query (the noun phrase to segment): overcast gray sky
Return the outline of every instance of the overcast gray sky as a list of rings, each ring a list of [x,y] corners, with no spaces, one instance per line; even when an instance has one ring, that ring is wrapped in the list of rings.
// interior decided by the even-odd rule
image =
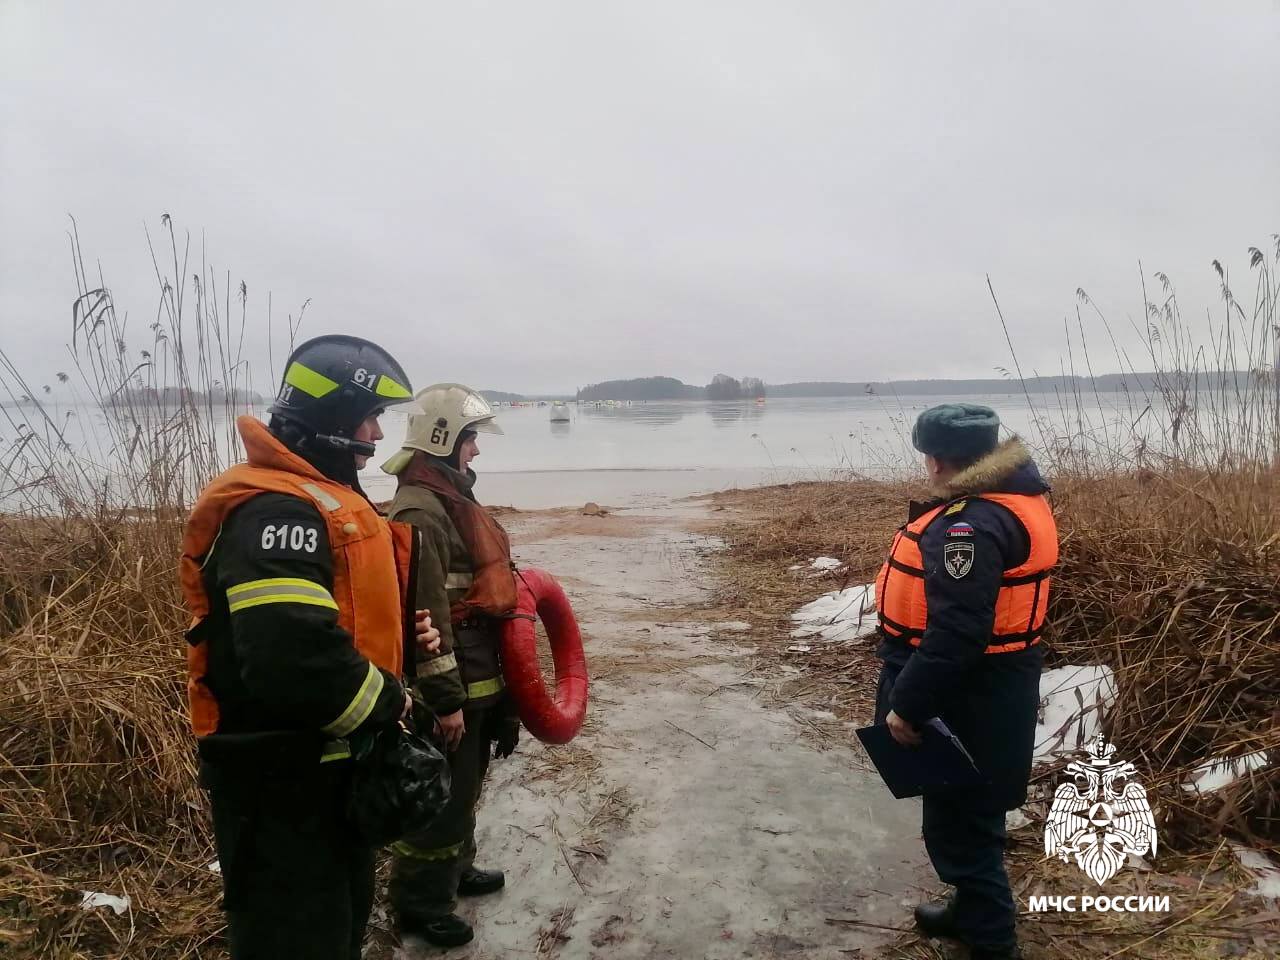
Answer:
[[[67,213],[138,328],[154,318],[157,299],[142,223],[156,236],[165,211],[249,290],[250,347],[264,350],[267,291],[279,317],[311,298],[304,333],[359,331],[400,355],[418,387],[442,378],[515,391],[559,391],[606,378],[666,374],[703,384],[717,371],[769,380],[987,376],[1009,360],[983,277],[992,274],[1026,371],[1057,372],[1063,324],[1082,285],[1119,324],[1141,312],[1137,262],[1173,277],[1188,315],[1217,305],[1210,260],[1222,257],[1247,289],[1245,249],[1280,231],[1280,7],[1274,2],[996,4],[992,3],[715,2],[89,3],[0,0],[0,345],[41,381],[63,366],[74,286],[66,244]]]

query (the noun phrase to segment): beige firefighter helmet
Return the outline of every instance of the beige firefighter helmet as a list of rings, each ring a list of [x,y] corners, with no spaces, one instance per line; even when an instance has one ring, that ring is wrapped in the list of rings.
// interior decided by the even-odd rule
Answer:
[[[479,392],[458,383],[440,383],[426,388],[414,396],[414,403],[421,412],[409,416],[407,434],[400,451],[387,461],[382,468],[387,474],[397,474],[404,470],[415,451],[419,450],[435,456],[446,457],[451,454],[460,434],[467,430],[501,435],[505,432],[496,421],[496,415],[492,407]]]

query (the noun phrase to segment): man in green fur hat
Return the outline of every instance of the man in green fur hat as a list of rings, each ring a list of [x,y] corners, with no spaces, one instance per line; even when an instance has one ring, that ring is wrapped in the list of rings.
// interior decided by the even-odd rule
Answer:
[[[954,938],[968,944],[974,960],[1008,960],[1019,957],[1015,934],[1016,908],[1003,862],[1006,812],[1024,804],[1033,753],[1050,571],[1058,558],[1058,537],[1044,481],[1024,445],[1015,437],[999,442],[999,417],[986,406],[958,402],[934,407],[920,414],[911,435],[938,496],[925,504],[911,503],[907,524],[898,533],[875,584],[883,665],[877,693],[877,718],[900,744],[911,748],[921,742],[920,726],[939,717],[969,750],[987,783],[980,787],[927,792],[923,797],[923,837],[938,877],[956,888],[953,896],[915,908],[916,924],[929,936]]]

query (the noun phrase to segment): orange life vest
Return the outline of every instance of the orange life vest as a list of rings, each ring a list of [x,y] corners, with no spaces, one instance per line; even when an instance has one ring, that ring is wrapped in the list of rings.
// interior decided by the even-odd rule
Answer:
[[[329,479],[286,447],[256,418],[242,415],[236,422],[248,459],[219,475],[202,491],[187,522],[180,563],[181,587],[195,627],[210,615],[211,605],[201,569],[229,513],[252,497],[269,492],[294,496],[314,504],[325,521],[332,551],[333,599],[337,604],[339,625],[353,637],[356,649],[369,661],[399,678],[407,632],[413,630],[413,597],[409,580],[413,562],[413,534],[410,526],[385,520],[356,490]],[[215,733],[220,719],[217,701],[204,681],[208,668],[208,639],[188,645],[188,695],[192,725],[197,737]]]
[[[1027,531],[1031,546],[1026,562],[1005,571],[997,598],[992,640],[984,652],[991,654],[1016,652],[1040,642],[1047,611],[1051,570],[1058,560],[1059,545],[1056,526],[1047,496],[988,493],[963,497],[929,511],[897,531],[888,557],[876,579],[876,602],[880,626],[885,636],[919,646],[926,630],[928,618],[923,563],[920,547],[921,536],[933,521],[954,508],[961,499],[984,499],[1008,508]]]

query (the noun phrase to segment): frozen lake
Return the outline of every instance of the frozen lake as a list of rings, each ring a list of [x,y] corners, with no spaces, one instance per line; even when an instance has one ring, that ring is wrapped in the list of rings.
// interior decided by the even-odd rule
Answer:
[[[594,502],[616,506],[765,483],[825,479],[857,472],[881,477],[919,468],[919,457],[909,446],[910,427],[921,410],[952,398],[994,406],[1009,429],[1023,434],[1035,447],[1046,435],[1040,427],[1049,423],[1048,437],[1079,431],[1074,411],[1053,395],[1032,395],[1041,425],[1035,425],[1025,396],[1014,392],[995,396],[867,396],[831,398],[771,398],[764,402],[655,401],[612,406],[569,405],[570,421],[553,424],[548,406],[500,407],[497,411],[505,436],[479,435],[480,455],[473,465],[480,476],[476,491],[481,502],[529,509]],[[92,464],[91,476],[116,469],[120,457],[103,408],[52,404],[47,409],[82,462]],[[407,419],[393,409],[383,417],[384,438],[375,459],[361,476],[374,499],[390,498],[395,482],[377,467],[396,451],[405,433]],[[1143,402],[1119,393],[1090,397],[1084,413],[1092,425],[1132,423]],[[44,431],[34,408],[8,406],[4,411],[15,431],[25,430],[24,420]],[[134,504],[131,480],[114,477],[111,485],[118,499]],[[226,449],[227,423],[222,421],[215,431],[220,448]],[[21,445],[4,430],[0,446]],[[11,494],[20,478],[10,474],[7,492]],[[25,473],[29,478],[41,472],[37,464]]]
[[[867,396],[834,398],[772,398],[761,404],[750,402],[661,401],[609,407],[570,404],[570,423],[550,423],[548,407],[498,408],[498,419],[506,432],[504,436],[478,435],[481,453],[473,465],[479,475],[476,491],[481,502],[530,508],[580,504],[590,500],[617,507],[656,497],[682,496],[740,486],[826,478],[853,470],[879,476],[915,467],[920,459],[909,446],[910,426],[920,411],[949,398],[933,396],[890,398]],[[384,439],[377,459],[362,476],[374,498],[392,493],[392,480],[375,467],[396,449],[405,432],[405,418],[392,413],[384,417]],[[1038,437],[1024,395],[955,398],[992,405],[1011,429]],[[1127,397],[1101,398],[1111,419],[1127,417]],[[1036,397],[1040,415],[1061,416],[1061,409],[1054,397]]]

